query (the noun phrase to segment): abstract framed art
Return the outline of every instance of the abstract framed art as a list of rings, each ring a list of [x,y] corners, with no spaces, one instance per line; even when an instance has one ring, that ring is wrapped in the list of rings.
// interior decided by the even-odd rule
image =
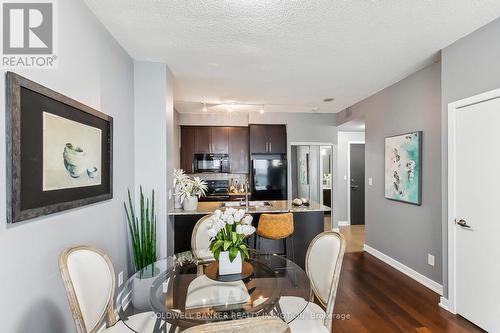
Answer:
[[[421,206],[422,197],[422,130],[385,138],[385,197],[388,199]]]
[[[7,72],[7,97],[6,118],[7,130],[7,218],[9,223],[14,223],[29,219],[110,199],[113,195],[112,172],[112,150],[113,118],[72,99],[49,89],[14,73]]]

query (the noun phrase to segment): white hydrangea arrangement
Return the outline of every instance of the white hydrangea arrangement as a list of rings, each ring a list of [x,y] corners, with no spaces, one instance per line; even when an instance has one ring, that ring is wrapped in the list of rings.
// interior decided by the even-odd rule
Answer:
[[[228,208],[223,212],[220,210],[216,210],[212,216],[207,221],[209,224],[209,228],[207,232],[211,239],[209,248],[217,261],[221,251],[229,251],[229,258],[232,263],[237,256],[238,252],[240,253],[242,260],[249,257],[248,246],[242,241],[255,232],[255,227],[252,226],[253,217],[250,215],[246,215],[245,210],[241,209]]]

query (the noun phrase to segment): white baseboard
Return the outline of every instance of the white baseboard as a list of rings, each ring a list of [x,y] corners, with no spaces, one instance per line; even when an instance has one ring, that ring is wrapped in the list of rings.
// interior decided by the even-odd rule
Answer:
[[[350,225],[349,221],[338,221],[338,225],[341,226],[348,226]]]
[[[364,244],[364,251],[372,255],[413,279],[418,282],[440,295],[444,294],[442,285],[428,278],[403,264],[396,260],[373,248],[366,244]]]
[[[450,304],[449,300],[443,297],[440,297],[440,299],[439,306],[445,310],[446,310],[454,314],[456,314],[453,310],[452,312],[452,308]]]

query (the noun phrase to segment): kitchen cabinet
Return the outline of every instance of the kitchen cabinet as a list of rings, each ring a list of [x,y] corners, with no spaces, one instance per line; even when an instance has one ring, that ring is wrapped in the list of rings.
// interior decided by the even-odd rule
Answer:
[[[207,154],[211,153],[211,127],[194,127],[195,131],[194,132],[194,136],[195,148],[194,152],[198,154]]]
[[[228,127],[215,127],[202,126],[198,127],[195,127],[195,154],[228,154],[229,150]]]
[[[253,154],[269,153],[278,154],[286,154],[287,152],[286,125],[250,125],[250,152]]]
[[[248,127],[228,127],[229,146],[229,150],[230,166],[231,173],[240,174],[245,174],[249,173],[249,131]]]
[[[211,127],[211,135],[212,153],[219,154],[228,154],[229,152],[229,138],[228,136],[229,132],[229,128],[227,127]]]
[[[250,133],[250,149],[251,153],[267,153],[268,144],[267,129],[266,125],[250,125],[249,129]]]
[[[195,142],[195,127],[187,126],[181,126],[180,159],[180,167],[187,173],[194,173],[194,167],[193,162],[194,164]]]

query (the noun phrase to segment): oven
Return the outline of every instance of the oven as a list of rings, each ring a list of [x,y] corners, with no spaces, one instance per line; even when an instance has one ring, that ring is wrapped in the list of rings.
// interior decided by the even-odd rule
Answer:
[[[206,195],[200,198],[199,201],[218,201],[216,202],[222,201],[222,202],[231,200],[228,191],[228,187],[229,183],[228,180],[207,180],[207,190]]]

